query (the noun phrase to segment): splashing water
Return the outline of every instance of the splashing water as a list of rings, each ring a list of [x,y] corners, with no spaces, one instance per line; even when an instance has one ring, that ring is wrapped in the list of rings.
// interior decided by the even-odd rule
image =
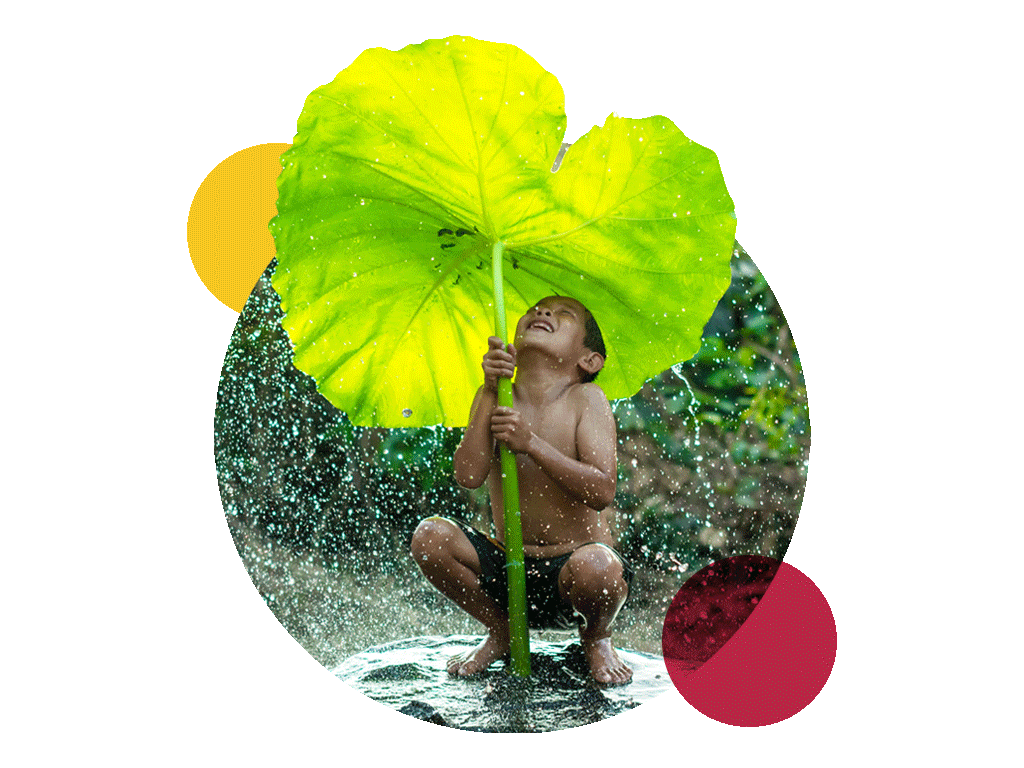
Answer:
[[[411,638],[372,648],[348,659],[334,670],[335,675],[367,696],[411,716],[440,725],[468,730],[491,732],[544,732],[565,729],[599,721],[649,701],[672,687],[663,660],[658,656],[620,651],[621,657],[635,671],[632,683],[622,687],[601,689],[589,680],[587,663],[577,643],[534,642],[531,646],[532,677],[524,681],[509,676],[500,661],[482,674],[467,678],[453,678],[446,672],[447,658],[477,645],[478,638],[469,636]]]

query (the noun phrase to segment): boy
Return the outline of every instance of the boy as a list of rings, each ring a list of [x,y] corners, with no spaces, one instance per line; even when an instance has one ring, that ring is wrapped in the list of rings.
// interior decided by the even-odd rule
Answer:
[[[601,685],[629,683],[633,672],[621,661],[611,643],[610,625],[627,597],[632,570],[612,548],[613,538],[599,511],[613,501],[617,476],[615,423],[606,396],[593,380],[604,364],[605,349],[598,326],[587,309],[575,299],[554,296],[543,299],[519,320],[513,344],[504,349],[501,340],[492,336],[482,364],[485,380],[475,397],[467,430],[454,458],[455,479],[464,487],[477,488],[487,480],[497,541],[452,520],[435,516],[422,521],[414,533],[411,552],[429,582],[488,628],[488,636],[478,647],[449,661],[448,672],[462,677],[480,672],[509,652],[505,555],[501,545],[504,527],[498,444],[505,444],[516,454],[519,479],[529,624],[539,628],[577,627],[592,676]],[[498,378],[514,375],[514,408],[497,406]]]

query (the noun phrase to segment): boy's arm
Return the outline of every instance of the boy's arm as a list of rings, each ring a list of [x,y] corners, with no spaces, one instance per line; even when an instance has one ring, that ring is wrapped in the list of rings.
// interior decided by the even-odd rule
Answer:
[[[482,485],[490,471],[493,448],[493,439],[490,433],[490,415],[497,402],[497,394],[483,386],[478,389],[473,402],[469,423],[464,436],[454,455],[453,466],[455,478],[459,485],[466,488],[476,488]]]
[[[581,413],[576,432],[578,460],[571,458],[526,428],[515,410],[500,407],[493,409],[492,430],[497,423],[496,437],[510,446],[513,451],[528,454],[542,470],[564,490],[593,509],[600,510],[612,503],[615,494],[617,473],[615,421],[606,397],[597,385],[588,384],[580,387]]]
[[[468,488],[476,488],[482,485],[490,471],[494,446],[494,439],[491,433],[491,414],[497,404],[497,382],[500,377],[513,378],[515,363],[515,348],[510,345],[506,348],[498,337],[490,337],[489,348],[482,361],[485,379],[484,385],[477,391],[471,410],[470,421],[465,434],[454,456],[454,476],[459,485]]]

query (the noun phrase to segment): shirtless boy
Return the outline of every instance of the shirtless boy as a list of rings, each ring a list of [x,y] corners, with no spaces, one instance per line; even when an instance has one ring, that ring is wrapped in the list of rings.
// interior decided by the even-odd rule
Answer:
[[[604,345],[595,321],[582,303],[567,297],[547,297],[527,312],[517,325],[514,345],[505,346],[494,336],[483,359],[484,383],[475,396],[468,427],[454,458],[455,479],[464,487],[477,488],[487,481],[498,545],[505,538],[498,445],[505,444],[516,454],[527,584],[528,620],[533,628],[576,627],[594,680],[607,686],[627,683],[633,675],[612,647],[610,626],[626,598],[631,571],[613,548],[613,537],[599,512],[613,501],[617,481],[615,421],[603,391],[592,381],[604,364]],[[429,582],[485,626],[489,634],[478,647],[449,661],[449,673],[462,676],[478,673],[508,653],[510,645],[503,549],[478,531],[446,518],[434,517],[422,521],[414,533],[411,552]],[[514,376],[514,409],[497,405],[498,378]]]

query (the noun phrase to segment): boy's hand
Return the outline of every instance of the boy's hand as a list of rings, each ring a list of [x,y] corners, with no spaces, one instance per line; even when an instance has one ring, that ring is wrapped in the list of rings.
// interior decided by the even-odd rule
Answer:
[[[513,345],[509,344],[506,349],[499,337],[492,336],[488,339],[489,349],[483,358],[482,365],[485,377],[485,387],[493,392],[497,392],[499,377],[512,379],[515,369],[516,351]]]
[[[494,438],[501,443],[506,444],[514,453],[522,453],[527,452],[533,433],[523,421],[520,414],[511,408],[503,406],[496,406],[492,412],[491,419],[491,431]]]

